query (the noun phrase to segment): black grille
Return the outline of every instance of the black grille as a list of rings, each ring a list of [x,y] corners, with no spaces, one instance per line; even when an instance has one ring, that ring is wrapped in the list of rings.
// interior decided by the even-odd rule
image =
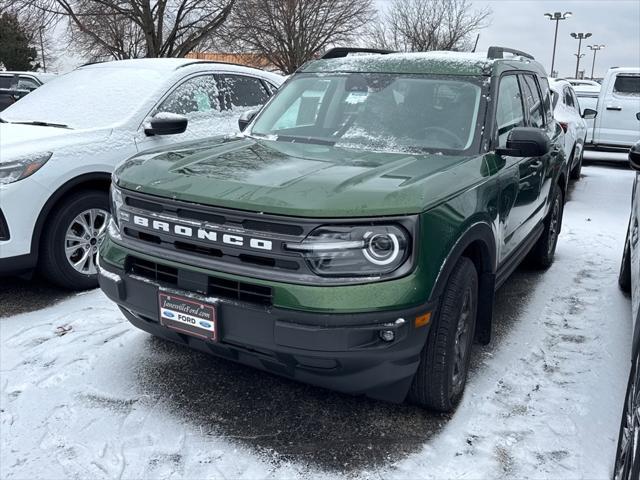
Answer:
[[[180,279],[183,277],[179,269],[167,266],[150,261],[135,257],[128,257],[126,264],[126,269],[130,273],[166,286],[174,286],[189,291],[195,291],[195,293],[203,293],[206,289],[206,295],[214,296],[222,298],[265,305],[272,305],[272,289],[268,287],[211,276],[206,276],[206,285],[202,285],[203,288],[194,289],[192,283],[188,286],[182,285]]]
[[[9,240],[10,238],[10,234],[7,223],[1,209],[0,210],[0,240]]]

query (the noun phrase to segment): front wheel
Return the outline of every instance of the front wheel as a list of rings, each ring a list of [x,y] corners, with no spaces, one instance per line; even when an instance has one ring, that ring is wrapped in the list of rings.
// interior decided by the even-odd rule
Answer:
[[[83,191],[72,195],[56,206],[55,212],[47,223],[42,235],[42,244],[40,252],[40,270],[49,281],[66,288],[77,290],[82,290],[97,287],[97,275],[96,260],[98,248],[104,237],[109,220],[109,203],[107,194],[99,191]]]
[[[453,269],[443,293],[436,319],[431,328],[426,343],[421,352],[421,359],[409,393],[409,400],[421,406],[443,412],[451,411],[461,398],[466,382],[471,350],[475,331],[478,296],[478,276],[474,263],[466,257],[461,257]]]
[[[529,254],[529,259],[533,265],[539,268],[545,269],[550,267],[554,260],[555,252],[562,222],[564,201],[562,192],[558,185],[556,186],[552,198],[550,210],[544,222],[544,228],[540,237]]]

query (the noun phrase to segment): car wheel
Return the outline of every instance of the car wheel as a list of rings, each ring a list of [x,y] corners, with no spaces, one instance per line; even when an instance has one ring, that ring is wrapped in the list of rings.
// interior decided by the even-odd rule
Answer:
[[[620,289],[626,293],[630,293],[631,289],[631,253],[630,248],[629,231],[630,227],[629,225],[626,237],[621,264],[618,281]]]
[[[580,179],[581,171],[583,160],[583,151],[581,151],[580,157],[578,161],[575,166],[570,172],[570,179],[574,180],[578,180]]]
[[[616,480],[635,480],[640,478],[640,366],[640,352],[638,352],[632,366],[628,383],[620,427],[613,478]]]
[[[478,276],[473,261],[463,256],[457,263],[449,278],[442,297],[436,320],[432,325],[426,342],[421,352],[420,363],[409,392],[409,400],[426,408],[444,412],[451,411],[461,398],[465,386],[475,330],[478,290]]]
[[[55,207],[55,212],[46,225],[42,235],[42,244],[40,252],[40,270],[49,281],[66,288],[77,290],[82,290],[97,287],[97,276],[96,259],[98,248],[104,237],[110,217],[108,195],[99,191],[82,191],[71,196]]]
[[[550,267],[554,260],[555,252],[562,222],[564,204],[562,191],[557,185],[553,194],[550,210],[544,222],[544,228],[542,233],[529,255],[529,259],[532,264],[539,268],[545,269]]]

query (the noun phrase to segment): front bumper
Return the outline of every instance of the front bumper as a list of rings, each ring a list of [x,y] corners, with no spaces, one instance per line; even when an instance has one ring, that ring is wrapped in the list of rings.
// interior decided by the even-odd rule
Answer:
[[[2,236],[0,240],[0,273],[5,273],[31,266],[30,257],[33,235],[38,217],[50,194],[50,191],[33,178],[29,177],[14,183],[0,186],[0,203],[3,219]]]
[[[165,328],[159,323],[158,284],[127,273],[123,270],[103,262],[100,268],[99,283],[104,293],[119,306],[128,320],[135,326],[156,336],[288,378],[354,395],[364,394],[372,398],[399,403],[405,398],[419,363],[419,355],[428,335],[429,325],[415,327],[415,319],[434,309],[434,304],[398,310],[345,314],[315,313],[220,299],[216,306],[219,323],[219,342],[212,343]],[[393,330],[396,338],[389,343],[380,338],[380,330]]]

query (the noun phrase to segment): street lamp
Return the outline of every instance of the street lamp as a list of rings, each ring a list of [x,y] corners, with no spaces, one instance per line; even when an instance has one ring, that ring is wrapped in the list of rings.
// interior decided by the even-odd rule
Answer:
[[[588,45],[588,49],[589,47],[593,52],[593,59],[591,77],[592,81],[594,78],[594,72],[596,56],[597,51],[602,49],[606,46],[603,44],[599,45]]]
[[[578,75],[580,59],[585,54],[581,54],[581,43],[583,39],[586,39],[592,36],[592,33],[586,32],[588,33],[584,33],[580,32],[581,33],[573,33],[569,34],[575,39],[579,39],[578,53],[573,55],[576,55],[577,59],[576,67],[575,76],[574,78],[578,78]]]
[[[548,19],[556,22],[555,31],[553,51],[552,58],[552,62],[550,75],[553,76],[555,60],[556,47],[557,43],[558,27],[559,21],[567,19],[572,16],[572,12],[567,12],[563,13],[559,12],[554,12],[553,14],[549,13],[544,14]]]

